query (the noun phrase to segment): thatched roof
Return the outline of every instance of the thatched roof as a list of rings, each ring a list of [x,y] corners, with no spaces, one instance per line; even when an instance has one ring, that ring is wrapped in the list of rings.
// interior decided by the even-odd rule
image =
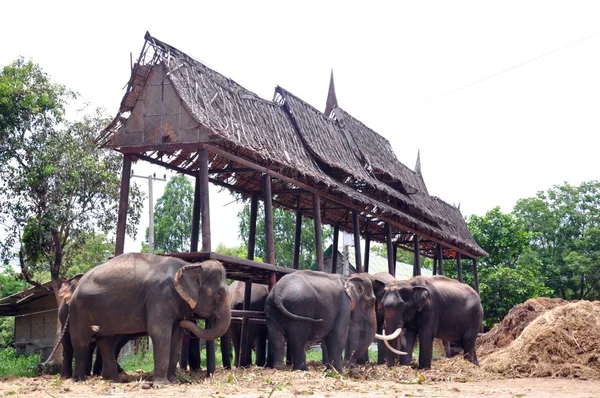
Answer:
[[[322,223],[338,224],[342,230],[352,231],[350,210],[360,211],[362,233],[370,234],[372,240],[385,241],[384,221],[389,222],[397,238],[415,232],[432,242],[441,242],[449,248],[448,255],[457,250],[471,256],[487,255],[473,240],[461,216],[459,221],[454,212],[428,195],[422,178],[397,160],[388,141],[339,108],[334,109],[335,118],[330,118],[284,89],[276,87],[274,102],[266,100],[173,47],[148,35],[138,62],[135,66],[118,115],[96,140],[100,144],[189,175],[196,175],[198,168],[197,149],[204,147],[208,150],[210,181],[240,194],[243,198],[262,193],[260,174],[266,172],[273,175],[273,204],[283,208],[303,211],[303,215],[313,217],[312,194],[317,191],[321,197]],[[430,249],[425,248],[422,254],[431,255]],[[460,226],[449,225],[458,221]]]

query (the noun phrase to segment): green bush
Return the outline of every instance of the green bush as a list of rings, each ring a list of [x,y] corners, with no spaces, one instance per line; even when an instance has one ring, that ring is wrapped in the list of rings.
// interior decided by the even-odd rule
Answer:
[[[25,377],[38,375],[38,365],[40,361],[40,354],[21,355],[17,354],[16,349],[10,347],[0,350],[0,377],[10,376]]]
[[[13,340],[14,328],[14,317],[0,317],[0,349],[5,349],[3,348],[9,347]]]

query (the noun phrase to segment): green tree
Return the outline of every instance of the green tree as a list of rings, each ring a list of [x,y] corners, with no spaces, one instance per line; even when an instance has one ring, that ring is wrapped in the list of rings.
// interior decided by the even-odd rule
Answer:
[[[0,165],[0,226],[3,230],[2,258],[12,257],[17,249],[23,278],[32,285],[41,286],[33,275],[46,271],[50,274],[53,290],[56,296],[71,263],[65,260],[84,245],[88,238],[98,231],[109,233],[115,229],[119,198],[121,163],[121,156],[115,152],[97,148],[93,142],[94,136],[107,125],[109,120],[98,111],[75,122],[64,120],[65,105],[76,96],[63,86],[54,84],[37,64],[20,59],[2,69],[0,75]],[[142,194],[134,184],[131,190],[128,233],[134,237],[142,205]]]
[[[273,221],[276,265],[291,268],[293,263],[294,242],[295,234],[295,224],[296,216],[294,212],[289,211],[277,208],[273,208]],[[308,269],[316,260],[314,224],[313,219],[303,218],[301,229],[301,239],[299,261],[299,269]],[[259,201],[257,216],[255,257],[266,258],[265,224],[264,215],[264,205]],[[247,201],[242,209],[238,214],[239,222],[239,237],[247,246],[249,236],[250,222],[250,203]],[[322,239],[325,243],[332,235],[332,228],[324,225],[322,228]]]
[[[154,245],[156,253],[163,253],[184,252],[189,251],[192,226],[192,219],[194,196],[194,189],[189,179],[185,175],[181,174],[168,179],[163,195],[157,201],[153,217],[154,221]],[[148,227],[146,230],[146,241],[143,245],[142,251],[148,251],[149,231]]]
[[[106,235],[107,234],[99,233],[89,235],[85,241],[77,249],[72,251],[69,256],[64,259],[68,264],[68,270],[65,277],[71,277],[85,272],[95,266],[105,262],[114,255],[115,245],[114,241],[109,241]]]
[[[468,227],[477,243],[488,252],[489,256],[481,259],[478,263],[479,282],[481,299],[484,310],[484,325],[489,328],[504,317],[512,307],[530,298],[541,296],[546,296],[552,292],[545,286],[543,278],[539,270],[540,261],[529,248],[529,244],[532,237],[520,220],[511,213],[502,213],[499,207],[495,207],[483,216],[471,215],[467,220]],[[456,264],[450,261],[446,268],[447,276],[456,277]],[[473,285],[473,275],[469,267],[465,267],[464,282]]]
[[[589,181],[576,186],[568,184],[553,187],[544,192],[538,192],[535,197],[518,200],[513,212],[532,234],[531,247],[540,260],[540,270],[546,278],[548,286],[552,288],[555,294],[565,299],[598,299],[600,295],[600,231],[600,181]]]

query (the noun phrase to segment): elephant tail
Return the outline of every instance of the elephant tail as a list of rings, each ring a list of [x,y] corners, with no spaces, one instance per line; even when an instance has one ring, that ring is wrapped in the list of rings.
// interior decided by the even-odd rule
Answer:
[[[290,318],[295,320],[312,322],[314,323],[323,322],[323,319],[316,319],[302,316],[291,313],[290,311],[285,308],[282,298],[277,295],[273,295],[274,302],[275,306],[281,313]]]

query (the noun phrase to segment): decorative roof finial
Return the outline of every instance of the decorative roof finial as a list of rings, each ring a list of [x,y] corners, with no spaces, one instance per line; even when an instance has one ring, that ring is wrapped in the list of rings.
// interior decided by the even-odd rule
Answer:
[[[333,74],[333,70],[332,68],[331,73],[331,74],[328,94],[324,114],[328,117],[330,116],[331,112],[334,108],[338,107],[338,104],[335,91]]]
[[[418,151],[416,163],[415,168],[415,172],[420,175],[422,176],[421,169],[420,152],[420,148]]]

